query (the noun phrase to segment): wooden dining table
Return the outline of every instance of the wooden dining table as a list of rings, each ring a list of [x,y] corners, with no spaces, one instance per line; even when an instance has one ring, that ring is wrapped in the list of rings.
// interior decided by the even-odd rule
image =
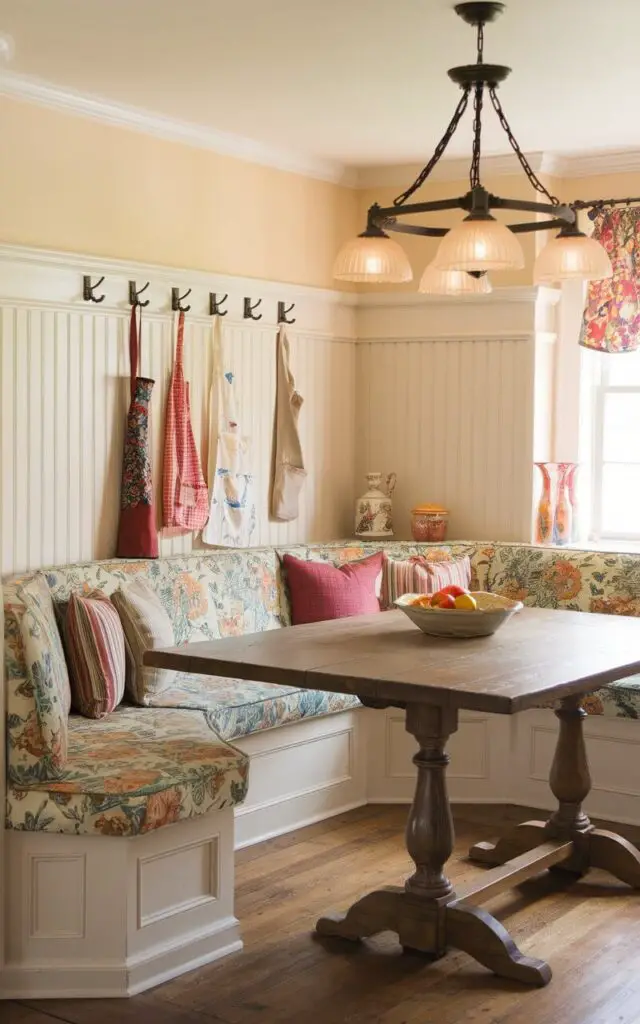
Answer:
[[[582,698],[599,687],[640,671],[640,618],[525,608],[492,636],[472,639],[424,636],[400,610],[304,625],[145,653],[146,665],[215,676],[228,676],[357,695],[370,708],[400,707],[405,711],[407,731],[417,740],[415,793],[406,828],[406,848],[416,868],[402,887],[389,886],[360,897],[345,913],[324,915],[316,924],[317,933],[356,941],[384,931],[396,932],[404,950],[420,951],[435,959],[452,947],[463,950],[496,974],[538,987],[548,984],[552,971],[545,961],[522,954],[503,925],[479,905],[500,892],[554,866],[573,878],[600,867],[635,889],[640,888],[640,852],[619,834],[595,828],[582,808],[591,786],[584,740]],[[546,820],[521,823],[494,844],[480,843],[470,849],[471,858],[493,866],[478,879],[455,889],[445,870],[455,843],[452,816],[446,785],[447,741],[456,729],[460,709],[512,714],[556,700],[560,731],[548,781],[558,807]]]

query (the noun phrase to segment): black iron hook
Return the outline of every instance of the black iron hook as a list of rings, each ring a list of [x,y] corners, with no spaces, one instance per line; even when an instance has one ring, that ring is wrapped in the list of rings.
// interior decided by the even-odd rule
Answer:
[[[94,296],[94,291],[104,282],[105,278],[104,276],[100,277],[92,286],[90,275],[83,275],[83,297],[84,301],[91,301],[95,303],[99,303],[103,302],[106,296],[103,294],[99,297]]]
[[[192,290],[190,287],[182,296],[179,292],[179,288],[175,287],[171,291],[172,298],[171,305],[172,311],[186,312],[191,309],[191,305],[182,306],[182,301],[188,297]]]
[[[293,303],[286,308],[284,301],[278,301],[278,313],[277,320],[278,324],[292,324],[296,322],[296,318],[287,319],[287,315],[295,309],[295,303]]]
[[[262,314],[254,315],[253,311],[259,307],[262,301],[262,299],[257,300],[252,306],[250,297],[244,297],[244,307],[243,316],[245,319],[258,320],[262,319]]]
[[[226,316],[228,311],[221,308],[228,298],[228,294],[225,294],[218,302],[216,293],[210,293],[209,311],[211,316],[217,315],[220,316]]]
[[[136,290],[136,284],[135,280],[129,280],[129,304],[133,306],[142,307],[148,306],[150,300],[149,299],[142,301],[139,300],[139,296],[146,291],[150,284],[148,281],[140,290]]]

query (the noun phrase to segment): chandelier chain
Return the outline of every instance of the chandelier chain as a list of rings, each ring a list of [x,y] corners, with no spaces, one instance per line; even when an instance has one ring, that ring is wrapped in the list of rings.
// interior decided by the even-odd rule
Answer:
[[[436,147],[432,157],[409,188],[393,200],[393,206],[401,206],[419,189],[429,176],[431,172],[442,156],[450,141],[467,107],[471,88],[466,87],[445,133]]]
[[[470,187],[473,188],[480,185],[481,134],[481,128],[484,88],[483,83],[477,83],[474,92],[474,116],[473,137],[472,160],[470,168]]]
[[[483,63],[484,36],[484,25],[482,22],[478,25],[477,38],[477,63]]]
[[[531,185],[539,192],[547,197],[551,204],[555,205],[559,205],[559,199],[548,190],[536,175],[514,136],[503,110],[502,106],[498,97],[495,86],[490,86],[488,91],[495,111],[498,117],[500,124],[507,136],[511,146],[517,157]]]

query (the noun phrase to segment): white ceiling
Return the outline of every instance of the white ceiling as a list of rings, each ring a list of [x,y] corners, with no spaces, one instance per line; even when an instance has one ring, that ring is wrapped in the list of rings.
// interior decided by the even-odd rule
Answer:
[[[450,66],[475,60],[474,32],[454,15],[447,0],[180,0],[0,0],[0,32],[12,35],[16,50],[9,69],[74,91],[352,166],[410,163],[427,159],[448,123],[460,93],[445,74]],[[501,18],[486,30],[485,58],[515,69],[501,90],[502,103],[523,150],[566,153],[639,147],[637,100],[640,93],[640,2],[630,0],[511,0]],[[489,107],[484,118],[485,153],[505,153],[509,146]],[[461,157],[470,150],[470,112],[446,154]]]

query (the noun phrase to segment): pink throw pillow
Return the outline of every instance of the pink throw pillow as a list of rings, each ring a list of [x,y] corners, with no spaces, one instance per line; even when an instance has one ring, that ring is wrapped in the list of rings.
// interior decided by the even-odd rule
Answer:
[[[287,576],[291,602],[293,625],[315,622],[344,617],[380,612],[380,603],[376,593],[376,582],[382,570],[382,552],[363,559],[336,567],[328,563],[302,560],[288,554],[283,555],[283,563]]]
[[[102,591],[96,590],[89,593],[71,593],[67,608],[64,629],[67,655],[69,661],[72,707],[85,717],[99,719],[114,711],[124,698],[126,663],[125,638],[118,612],[108,597]]]
[[[420,555],[411,556],[407,559],[393,559],[384,554],[382,593],[382,604],[384,608],[392,608],[396,599],[406,593],[425,594],[433,594],[445,586],[455,584],[467,590],[470,586],[471,576],[471,565],[468,555],[456,560],[449,557],[431,561],[428,556]]]

